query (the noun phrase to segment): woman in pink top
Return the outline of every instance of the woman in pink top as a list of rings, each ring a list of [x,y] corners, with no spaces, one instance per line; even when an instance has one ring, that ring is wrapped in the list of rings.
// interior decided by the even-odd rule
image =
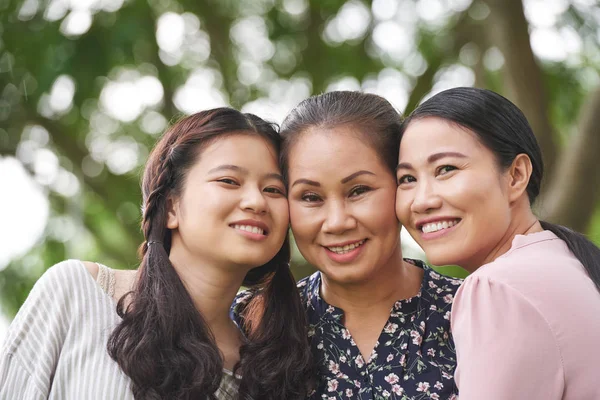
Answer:
[[[530,208],[539,194],[543,171],[541,152],[526,118],[514,104],[494,92],[472,88],[454,88],[438,94],[419,106],[404,122],[397,170],[398,186],[396,210],[400,220],[425,251],[430,262],[438,265],[457,264],[472,272],[456,294],[451,319],[458,360],[456,379],[461,400],[563,399],[574,400],[600,399],[600,374],[597,363],[600,358],[600,249],[582,235],[563,227],[538,220]]]

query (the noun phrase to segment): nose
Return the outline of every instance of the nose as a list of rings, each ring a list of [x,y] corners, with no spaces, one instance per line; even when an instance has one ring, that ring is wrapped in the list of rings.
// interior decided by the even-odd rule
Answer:
[[[267,202],[262,191],[260,188],[254,187],[249,187],[245,190],[244,190],[242,198],[240,202],[240,206],[243,210],[252,212],[258,214],[266,214],[268,210]]]
[[[336,234],[340,234],[357,227],[357,221],[350,211],[344,201],[333,201],[327,209],[324,223],[322,228],[325,233]]]
[[[441,207],[441,198],[436,192],[434,185],[431,184],[422,180],[416,186],[414,199],[411,204],[411,211],[417,213],[426,213],[430,211]]]

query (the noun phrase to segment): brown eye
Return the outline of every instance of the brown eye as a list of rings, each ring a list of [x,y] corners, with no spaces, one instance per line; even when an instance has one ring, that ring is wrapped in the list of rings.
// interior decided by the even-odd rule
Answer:
[[[285,196],[285,192],[281,189],[277,187],[268,187],[263,190],[268,193],[277,194]]]
[[[408,183],[416,182],[416,178],[410,175],[402,175],[398,180],[398,185],[400,185]]]
[[[438,173],[439,175],[443,175],[448,173],[452,171],[457,169],[457,168],[451,165],[444,165],[438,168]]]
[[[306,193],[302,195],[301,200],[303,201],[312,203],[317,202],[321,200],[319,196],[317,194],[313,193]]]
[[[368,186],[360,185],[353,188],[352,189],[350,193],[350,196],[358,196],[367,192],[371,190]]]
[[[216,181],[230,185],[238,185],[238,183],[232,179],[227,178],[223,178]]]

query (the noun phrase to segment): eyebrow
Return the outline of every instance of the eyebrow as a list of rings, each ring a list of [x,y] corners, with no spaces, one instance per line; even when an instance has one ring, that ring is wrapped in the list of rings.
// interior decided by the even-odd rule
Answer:
[[[362,170],[354,173],[346,177],[341,180],[341,183],[344,184],[351,181],[359,176],[366,174],[371,175],[376,175],[370,171]],[[320,183],[312,180],[301,178],[302,179],[298,179],[290,186],[292,187],[298,184],[302,184],[303,183],[311,186],[320,187],[321,185]]]
[[[432,163],[439,160],[443,158],[449,157],[462,158],[467,158],[467,156],[461,153],[457,152],[440,152],[442,153],[438,153],[430,155],[427,159],[427,163]],[[409,163],[399,163],[396,169],[397,172],[400,169],[413,169],[412,165]]]
[[[319,182],[313,181],[308,179],[300,178],[302,179],[298,179],[290,186],[293,187],[298,184],[302,184],[303,183],[312,186],[319,187],[321,186]]]
[[[209,169],[209,174],[222,171],[227,170],[235,171],[246,175],[249,173],[248,169],[235,165],[228,164],[224,165],[221,165],[210,170]],[[275,179],[284,182],[284,179],[282,175],[277,173],[268,173],[263,176],[263,178],[268,179]]]
[[[346,177],[341,180],[341,183],[344,184],[358,177],[359,176],[367,174],[370,175],[375,175],[375,174],[369,171],[364,170],[360,170]]]

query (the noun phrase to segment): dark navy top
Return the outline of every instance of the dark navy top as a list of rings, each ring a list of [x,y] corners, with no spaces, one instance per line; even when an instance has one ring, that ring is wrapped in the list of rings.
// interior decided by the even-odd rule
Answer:
[[[321,273],[317,272],[298,282],[298,287],[309,318],[309,335],[313,352],[318,369],[317,386],[310,399],[324,399],[328,400],[347,399],[367,400],[410,399],[456,399],[458,393],[453,376],[456,365],[455,347],[450,332],[450,313],[454,295],[463,280],[446,277],[436,272],[419,260],[404,259],[424,269],[423,281],[419,292],[415,297],[397,301],[391,309],[389,318],[368,361],[363,358],[350,333],[343,325],[343,310],[328,304],[320,297]],[[238,321],[236,309],[249,298],[248,293],[238,296],[232,308],[233,318]]]

